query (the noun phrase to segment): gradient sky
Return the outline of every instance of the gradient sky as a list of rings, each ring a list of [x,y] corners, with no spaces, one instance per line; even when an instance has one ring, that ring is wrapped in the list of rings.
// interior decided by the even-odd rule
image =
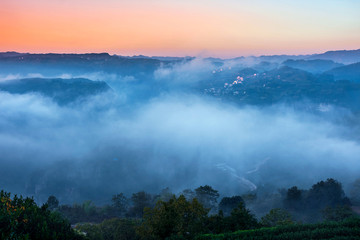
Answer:
[[[136,55],[134,54],[181,56],[187,55],[231,57],[243,55],[276,54],[296,54],[320,52],[331,50],[360,48],[360,0],[354,0],[0,0],[0,51],[39,52],[106,52],[124,55]]]

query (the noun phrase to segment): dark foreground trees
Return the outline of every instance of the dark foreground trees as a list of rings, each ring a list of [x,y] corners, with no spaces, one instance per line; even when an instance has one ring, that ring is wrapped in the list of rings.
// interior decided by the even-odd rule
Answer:
[[[244,201],[242,197],[240,196],[234,196],[230,197],[226,197],[222,198],[222,199],[219,204],[219,210],[222,211],[225,216],[229,216],[234,208],[238,207],[240,203],[244,203]]]
[[[138,229],[138,235],[143,239],[165,239],[170,237],[174,237],[186,239],[193,239],[195,235],[203,232],[205,227],[204,223],[207,216],[208,210],[206,209],[195,199],[191,201],[187,201],[184,195],[180,195],[177,199],[174,195],[169,201],[159,201],[153,209],[146,207],[142,225]]]
[[[40,207],[37,206],[33,199],[29,198],[17,197],[16,195],[13,197],[8,193],[1,191],[0,196],[0,239],[9,240],[20,240],[24,239],[41,240],[61,240],[65,239],[70,240],[79,240],[84,239],[84,237],[74,232],[69,223],[58,214],[50,211],[47,205]]]
[[[113,240],[117,239],[138,240],[156,240],[160,239],[175,240],[185,239],[189,240],[207,234],[215,239],[237,239],[244,236],[250,239],[268,239],[270,235],[278,239],[288,239],[306,237],[314,238],[323,232],[331,234],[333,230],[321,225],[309,225],[303,229],[297,222],[309,223],[324,220],[328,220],[340,222],[344,219],[355,216],[345,196],[340,183],[332,179],[315,183],[310,190],[301,190],[295,187],[283,191],[275,198],[279,204],[272,209],[264,210],[260,223],[245,206],[245,201],[254,211],[254,205],[270,196],[265,194],[225,197],[217,204],[218,192],[209,186],[201,186],[194,191],[190,190],[183,191],[186,195],[175,196],[168,188],[162,190],[160,194],[154,195],[144,192],[134,193],[131,198],[126,198],[124,194],[118,194],[113,196],[111,205],[107,205],[100,207],[89,201],[71,206],[63,205],[58,205],[58,201],[55,197],[51,196],[43,207],[38,207],[32,199],[25,199],[14,196],[12,200],[9,194],[2,192],[1,199],[0,232],[0,239],[79,239],[83,237],[89,240]],[[76,225],[75,229],[81,235],[76,235],[67,222],[63,220],[58,213],[67,218]],[[346,236],[349,227],[341,225],[336,231],[343,231],[340,238]],[[298,228],[301,233],[295,235],[287,230]],[[360,226],[356,226],[349,234],[360,232]],[[263,238],[256,238],[252,233],[263,236]],[[219,209],[218,213],[214,209]]]
[[[209,209],[203,207],[203,205],[198,202],[196,198],[190,201],[186,200],[185,195],[180,195],[177,199],[174,195],[169,201],[159,201],[153,209],[147,208],[145,212],[142,225],[138,229],[138,235],[143,239],[160,239],[192,239],[196,236],[202,233],[213,233],[230,232],[243,229],[253,229],[258,227],[259,225],[255,217],[247,210],[242,202],[239,203],[237,207],[232,210],[230,216],[224,216],[221,211],[217,214],[208,216]]]
[[[296,187],[293,187],[287,190],[286,196],[284,200],[284,207],[298,219],[307,222],[317,222],[323,220],[342,220],[350,216],[352,212],[350,208],[351,204],[349,199],[345,195],[341,183],[333,179],[330,178],[325,181],[321,181],[315,184],[308,190],[301,190]]]

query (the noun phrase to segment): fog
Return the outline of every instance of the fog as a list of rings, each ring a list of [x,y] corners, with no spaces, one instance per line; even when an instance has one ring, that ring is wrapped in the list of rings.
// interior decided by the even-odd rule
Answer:
[[[64,78],[81,77],[106,81],[113,89],[113,93],[106,92],[83,101],[61,106],[51,99],[35,93],[21,94],[0,93],[0,185],[3,189],[16,193],[34,196],[37,201],[44,202],[49,195],[56,195],[63,204],[90,199],[101,204],[109,200],[113,194],[123,192],[127,194],[143,190],[154,193],[168,187],[174,192],[207,184],[212,186],[223,195],[240,194],[255,190],[261,185],[270,185],[276,188],[296,186],[309,187],[317,181],[332,177],[346,184],[359,177],[360,165],[360,146],[357,136],[357,128],[341,118],[345,111],[334,107],[324,116],[297,110],[283,103],[267,106],[240,106],[188,91],[185,87],[207,77],[216,66],[202,59],[158,68],[150,78],[152,83],[144,83],[145,79],[99,72],[76,76],[65,71],[62,76],[43,76]],[[24,77],[24,75],[2,76],[2,81]],[[355,117],[346,112],[348,118]],[[148,92],[156,87],[156,91]]]

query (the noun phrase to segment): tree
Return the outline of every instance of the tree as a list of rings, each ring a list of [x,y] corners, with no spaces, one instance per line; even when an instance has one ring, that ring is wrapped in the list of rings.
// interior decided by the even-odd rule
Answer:
[[[207,185],[203,186],[198,187],[200,188],[195,189],[195,195],[199,202],[206,208],[210,209],[214,209],[215,208],[217,203],[217,199],[219,196],[219,195],[218,191],[213,189],[211,186]]]
[[[204,232],[204,224],[208,212],[195,198],[191,201],[187,201],[184,195],[180,195],[177,199],[175,195],[168,201],[158,201],[154,208],[146,208],[142,224],[138,229],[138,235],[143,239],[166,239],[171,237],[174,238],[193,239],[194,236],[200,233]]]
[[[302,208],[303,208],[302,199],[302,191],[300,190],[295,186],[293,187],[288,189],[286,195],[286,197],[284,201],[284,205],[287,209],[294,210],[298,210]]]
[[[48,206],[49,210],[51,210],[51,211],[57,208],[58,208],[59,204],[59,203],[58,199],[54,196],[49,196],[49,197],[46,203]]]
[[[351,190],[350,188],[350,193],[351,201],[355,204],[360,205],[360,179],[357,179],[353,184]]]
[[[120,216],[122,216],[127,212],[128,208],[129,202],[125,195],[122,193],[115,195],[112,198],[112,207],[113,207],[115,211],[115,215]]]
[[[285,210],[284,209],[276,208],[271,210],[270,211],[270,212],[261,218],[261,222],[260,222],[263,226],[270,227],[285,225],[293,224],[293,220],[291,214]]]
[[[208,233],[215,234],[219,234],[228,231],[228,226],[226,225],[226,221],[222,211],[220,210],[218,214],[212,215],[207,217],[206,220],[206,229]]]
[[[244,202],[253,204],[254,203],[255,203],[258,198],[257,194],[255,193],[246,193],[248,194],[243,194],[241,197],[243,198]]]
[[[350,204],[349,200],[345,196],[341,183],[335,180],[330,178],[325,181],[321,181],[313,185],[311,189],[309,190],[306,201],[308,206],[313,209],[322,209],[328,206],[333,207],[339,205],[346,205]]]
[[[237,207],[240,203],[244,203],[244,205],[245,205],[244,201],[241,196],[234,196],[230,197],[226,197],[222,198],[222,199],[219,204],[219,210],[221,210],[225,216],[229,216],[230,215],[232,210]]]
[[[251,229],[258,227],[258,224],[256,219],[254,215],[250,213],[250,211],[249,210],[245,208],[244,202],[240,202],[237,208],[233,209],[230,216],[226,218],[225,219],[226,225],[229,229],[227,230],[232,231]]]
[[[160,194],[157,195],[153,198],[155,199],[154,202],[156,202],[160,200],[163,201],[169,201],[172,197],[174,195],[168,187],[166,188],[161,190]]]
[[[41,207],[38,207],[32,198],[26,198],[15,196],[12,199],[10,194],[3,191],[1,191],[0,196],[0,239],[31,239],[54,240],[63,240],[61,239],[77,240],[84,239],[82,236],[75,233],[68,222],[61,217],[58,213],[52,212],[48,209],[46,204]]]
[[[288,189],[286,198],[288,199],[286,200],[293,201],[297,201],[301,200],[302,194],[301,190],[300,190],[295,186],[293,187],[289,189]]]
[[[143,215],[145,206],[146,207],[151,207],[153,206],[152,195],[149,194],[143,191],[140,192],[132,194],[131,200],[132,202],[132,206],[129,211],[128,214],[129,216],[141,218]]]
[[[84,212],[87,216],[91,217],[97,214],[97,209],[94,203],[90,200],[87,200],[82,203],[82,208]]]
[[[342,221],[348,218],[352,217],[356,216],[355,215],[350,206],[348,206],[344,205],[346,206],[327,207],[322,211],[322,216],[325,221]]]
[[[184,195],[187,200],[190,201],[195,198],[195,192],[190,189],[186,189],[182,191],[181,194],[182,195]]]

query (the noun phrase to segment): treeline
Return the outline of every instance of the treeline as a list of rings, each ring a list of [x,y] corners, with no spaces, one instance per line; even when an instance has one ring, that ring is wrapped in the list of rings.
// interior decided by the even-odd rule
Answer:
[[[186,189],[175,195],[179,197],[183,195],[187,201],[197,200],[203,207],[209,211],[208,215],[215,215],[219,213],[225,216],[229,216],[232,210],[241,203],[249,209],[259,218],[267,214],[271,209],[281,209],[287,212],[293,221],[309,223],[313,223],[325,220],[340,220],[352,214],[350,207],[351,203],[350,199],[345,196],[341,183],[333,179],[328,179],[325,181],[321,181],[315,184],[309,190],[302,190],[295,186],[288,189],[281,189],[274,192],[263,188],[254,193],[221,198],[218,191],[207,185],[199,187],[193,190]],[[153,195],[143,191],[134,193],[128,198],[122,193],[114,195],[111,200],[111,204],[99,207],[90,201],[86,201],[81,204],[65,205],[59,205],[59,201],[53,196],[49,197],[47,203],[50,209],[58,212],[73,224],[81,222],[86,222],[99,223],[106,219],[115,218],[123,218],[142,219],[144,212],[144,208],[154,208],[158,201],[168,202],[175,194],[171,192],[169,188],[165,188],[158,194]]]
[[[17,202],[15,210],[11,211],[6,204],[2,204],[2,210],[0,220],[0,231],[6,233],[1,239],[60,239],[61,234],[69,234],[61,239],[86,239],[90,240],[135,239],[143,240],[174,239],[291,239],[290,235],[300,240],[300,236],[330,235],[341,230],[352,236],[359,231],[360,226],[355,224],[353,230],[346,229],[349,223],[342,221],[356,217],[350,206],[351,202],[345,195],[341,184],[332,178],[317,183],[307,190],[302,190],[296,187],[278,191],[276,195],[277,207],[269,210],[259,218],[255,216],[248,206],[254,207],[258,202],[266,202],[272,195],[253,193],[240,196],[223,197],[219,202],[219,192],[206,184],[193,190],[187,189],[176,195],[172,193],[169,189],[165,189],[158,194],[153,195],[143,191],[132,194],[128,199],[124,194],[120,193],[112,197],[111,204],[99,207],[88,200],[81,204],[67,205],[61,205],[55,196],[50,196],[46,204],[41,207],[36,206],[33,200],[15,197],[10,201],[10,194],[2,193],[1,202]],[[309,225],[303,224],[304,222],[336,221],[329,225],[313,224]],[[13,213],[22,211],[22,209],[34,209],[18,217]],[[38,238],[30,231],[41,232],[46,237]],[[23,234],[24,238],[12,238],[12,233]],[[14,223],[14,227],[8,228],[9,223]],[[290,231],[303,232],[296,235]],[[73,224],[74,230],[70,228],[69,222]],[[37,227],[28,227],[32,224],[37,224]],[[49,237],[49,233],[55,234],[53,238]],[[37,217],[25,217],[33,214]],[[355,218],[355,223],[360,223]],[[330,230],[328,226],[334,226]]]
[[[133,193],[129,199],[122,193],[114,195],[111,200],[111,204],[100,207],[96,206],[92,201],[86,201],[81,204],[65,205],[59,205],[59,202],[55,196],[50,196],[47,202],[50,209],[58,212],[73,224],[81,222],[87,222],[98,223],[106,219],[115,218],[132,218],[141,219],[143,216],[145,208],[151,208],[155,207],[157,202],[161,201],[166,202],[173,198],[174,194],[168,188],[162,190],[159,194],[153,195],[144,191]],[[218,209],[222,210],[225,214],[230,214],[230,211],[243,201],[242,196],[224,197],[218,205],[219,192],[206,184],[194,190],[186,189],[178,195],[182,195],[189,201],[190,201],[196,198],[210,213],[216,213]]]
[[[249,205],[253,207],[259,202],[267,202],[274,194],[253,193],[240,196],[224,197],[219,201],[219,195],[218,191],[207,185],[192,190],[188,188],[175,196],[168,188],[155,196],[145,192],[134,193],[128,200],[123,194],[113,195],[112,204],[97,210],[100,212],[106,209],[119,217],[110,220],[106,220],[99,224],[84,223],[76,225],[78,230],[85,233],[89,239],[107,239],[119,239],[123,238],[130,239],[191,239],[208,234],[218,236],[217,234],[230,233],[242,230],[257,230],[272,227],[283,229],[282,226],[296,226],[308,222],[333,221],[341,222],[356,215],[351,208],[351,202],[345,195],[341,183],[333,179],[328,179],[324,181],[320,181],[307,190],[302,190],[295,186],[288,189],[279,190],[275,198],[279,207],[271,209],[259,219],[245,206]]]

